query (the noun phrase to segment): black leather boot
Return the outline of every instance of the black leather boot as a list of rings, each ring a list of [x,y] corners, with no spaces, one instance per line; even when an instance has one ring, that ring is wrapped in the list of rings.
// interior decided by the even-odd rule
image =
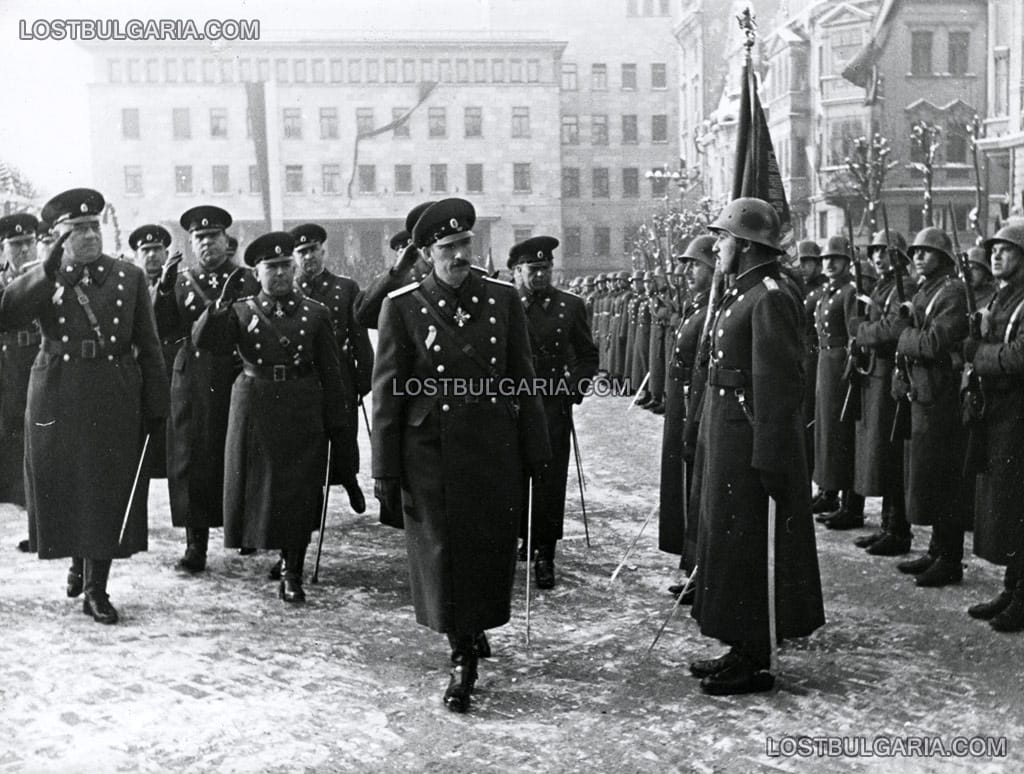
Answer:
[[[913,575],[917,575],[922,573],[930,567],[937,559],[937,553],[933,553],[933,548],[930,544],[928,552],[916,559],[904,561],[897,564],[897,568],[900,572]]]
[[[306,598],[302,586],[302,581],[306,546],[299,549],[290,549],[283,554],[282,571],[283,575],[281,581],[279,594],[280,598],[289,603],[303,603]]]
[[[831,490],[822,490],[812,499],[811,508],[812,514],[830,514],[840,509],[840,504],[837,491]]]
[[[280,556],[278,559],[268,572],[268,579],[276,581],[280,581],[282,578],[282,567],[284,560],[284,552],[282,551]]]
[[[444,703],[452,712],[465,713],[469,709],[471,697],[478,675],[478,658],[474,646],[474,635],[459,635],[454,637],[449,634],[449,641],[454,644],[452,661],[454,665],[451,673],[450,682],[444,694]]]
[[[867,549],[884,537],[888,529],[890,518],[890,512],[891,506],[887,498],[884,498],[881,513],[881,521],[879,529],[868,535],[859,537],[854,540],[854,545],[857,547]]]
[[[940,587],[961,582],[964,575],[961,560],[943,556],[939,556],[928,568],[919,574],[915,580],[915,584],[919,587]]]
[[[1012,595],[1011,600],[1007,606],[990,620],[990,625],[994,630],[1002,632],[1017,632],[1024,631],[1024,589],[1019,585]]]
[[[184,555],[176,564],[176,569],[192,573],[202,572],[206,568],[209,528],[186,528],[186,549]]]
[[[737,649],[735,657],[725,667],[701,679],[701,690],[708,695],[734,695],[770,691],[774,686],[774,677],[766,670],[769,665],[746,655]]]
[[[100,623],[109,625],[117,623],[119,617],[116,609],[111,605],[106,590],[111,564],[111,559],[95,559],[85,558],[83,563],[84,585],[83,614],[92,616],[94,620]]]
[[[904,555],[910,551],[911,543],[911,536],[898,536],[890,532],[886,532],[880,540],[876,541],[866,548],[866,553],[877,556],[891,556]]]
[[[864,523],[863,509],[865,497],[849,490],[843,490],[841,506],[838,512],[822,522],[828,529],[837,530],[844,530],[862,527]]]
[[[71,565],[68,571],[67,580],[66,593],[69,598],[75,598],[82,594],[84,587],[84,578],[83,561],[82,557],[73,557]]]
[[[737,650],[733,648],[721,656],[711,659],[696,660],[690,663],[689,668],[692,675],[699,678],[707,677],[721,671],[730,666],[742,657]]]
[[[17,545],[17,549],[21,552],[27,553],[31,552],[30,543],[29,539],[22,539]]]
[[[537,550],[537,558],[535,564],[535,571],[537,587],[540,589],[552,589],[555,585],[554,559],[555,545],[553,544],[546,544],[538,545]]]
[[[976,604],[969,607],[967,611],[969,616],[976,619],[983,620],[991,620],[1004,611],[1010,604],[1013,598],[1013,591],[1003,589],[996,597],[989,601]]]
[[[365,497],[356,479],[354,477],[343,485],[346,491],[352,510],[357,514],[365,513],[366,505]]]

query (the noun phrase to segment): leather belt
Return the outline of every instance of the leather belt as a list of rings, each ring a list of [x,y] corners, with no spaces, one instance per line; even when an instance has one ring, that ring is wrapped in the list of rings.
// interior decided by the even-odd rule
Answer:
[[[42,334],[35,330],[26,329],[22,329],[11,333],[16,334],[13,341],[18,347],[38,347],[42,339]]]
[[[304,363],[297,365],[286,364],[268,365],[258,365],[245,363],[243,369],[245,375],[257,379],[277,382],[281,382],[303,378],[316,374],[316,369],[312,363]]]
[[[674,362],[670,364],[668,373],[671,378],[687,382],[691,381],[692,371],[692,366],[686,364]]]
[[[130,348],[116,347],[117,348],[105,347],[101,348],[95,339],[86,339],[76,342],[62,342],[47,338],[42,338],[41,350],[50,354],[61,355],[67,360],[74,359],[91,360],[105,358],[110,360],[132,354]]]
[[[739,369],[733,369],[720,367],[713,364],[709,366],[708,377],[708,383],[713,386],[728,388],[739,388],[746,387],[748,383],[746,371]]]
[[[848,337],[842,336],[819,336],[818,341],[819,347],[824,350],[839,349],[845,349],[848,345]]]

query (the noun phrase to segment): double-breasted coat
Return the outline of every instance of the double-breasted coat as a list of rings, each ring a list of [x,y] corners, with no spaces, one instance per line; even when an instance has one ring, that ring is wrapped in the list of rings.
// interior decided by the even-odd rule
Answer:
[[[391,293],[382,306],[373,382],[372,466],[374,479],[400,479],[410,571],[410,585],[418,622],[440,632],[470,633],[505,624],[509,617],[525,468],[551,458],[541,398],[526,391],[515,400],[485,386],[507,378],[514,392],[519,380],[535,378],[526,320],[520,297],[512,285],[471,274],[457,290],[444,285],[432,274],[423,281]],[[477,358],[496,374],[491,380],[458,342],[471,345]],[[476,385],[473,394],[459,395],[455,384]],[[431,310],[443,319],[439,324]]]
[[[807,454],[808,461],[813,465],[814,453],[814,440],[815,398],[817,379],[817,367],[819,351],[817,331],[815,321],[815,310],[827,279],[822,274],[807,284],[807,292],[804,299],[804,326],[806,341],[804,357],[804,372],[806,376],[804,389],[803,406]]]
[[[167,416],[167,382],[144,271],[129,263],[103,255],[87,266],[65,259],[53,281],[39,264],[6,287],[0,305],[0,324],[10,329],[24,328],[37,319],[43,340],[30,374],[25,419],[25,479],[31,543],[41,558],[80,557],[103,559],[124,557],[147,549],[147,477],[143,474],[135,492],[123,540],[118,541],[143,445],[145,422]],[[96,321],[95,328],[77,292],[82,292]]]

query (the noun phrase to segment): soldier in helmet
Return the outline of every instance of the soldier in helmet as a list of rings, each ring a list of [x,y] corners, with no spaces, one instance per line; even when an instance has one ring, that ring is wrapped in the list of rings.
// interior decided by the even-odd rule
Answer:
[[[672,313],[671,290],[666,279],[664,269],[659,266],[652,272],[652,282],[649,301],[649,311],[651,320],[649,352],[648,356],[649,368],[651,374],[649,382],[652,401],[646,408],[655,414],[661,415],[665,414],[664,398],[666,374],[666,332]]]
[[[694,481],[693,499],[699,497],[696,592],[692,612],[702,632],[731,646],[726,656],[690,663],[691,673],[702,678],[701,689],[708,694],[735,694],[769,690],[775,682],[769,671],[771,649],[768,583],[774,584],[775,635],[780,639],[807,636],[825,622],[810,502],[801,410],[803,341],[801,301],[782,285],[779,262],[780,220],[773,206],[759,199],[740,198],[727,205],[712,225],[719,270],[735,278],[712,319],[707,381],[696,458],[701,482]],[[768,541],[774,542],[774,577],[769,578]],[[768,534],[769,514],[775,508],[776,535]]]
[[[653,404],[653,395],[650,382],[650,366],[649,359],[651,326],[650,293],[653,289],[653,278],[650,271],[634,272],[633,290],[635,294],[631,304],[631,312],[630,317],[631,325],[627,359],[629,366],[627,374],[637,388],[646,379],[647,384],[642,395],[638,395],[637,403],[645,407]]]
[[[911,435],[908,447],[907,498],[910,523],[934,527],[926,555],[897,565],[901,572],[917,575],[916,586],[935,587],[961,582],[964,533],[962,518],[962,468],[966,440],[960,416],[959,395],[960,372],[956,363],[969,329],[964,284],[956,278],[956,264],[950,237],[939,228],[929,227],[919,232],[909,250],[920,278],[917,292],[904,307],[906,313],[882,326],[886,339],[898,334],[896,354],[907,358],[907,383],[894,379],[894,390],[899,398],[905,393],[911,402]]]
[[[990,252],[984,246],[976,245],[969,249],[967,255],[970,271],[969,275],[971,287],[975,296],[976,308],[980,310],[985,308],[993,299],[997,290],[997,284],[992,271]]]
[[[975,507],[974,554],[993,563],[1005,566],[1003,588],[994,599],[971,606],[967,611],[972,618],[987,620],[996,631],[1015,632],[1024,630],[1024,510],[1020,507],[1024,499],[1024,376],[1024,328],[1021,324],[1024,313],[1024,225],[1008,225],[999,230],[983,247],[991,257],[991,269],[1000,286],[991,304],[982,314],[981,337],[966,339],[963,353],[980,379],[985,400],[982,416],[974,419],[983,426],[984,447],[981,456],[982,472],[978,474]]]
[[[821,248],[817,243],[811,240],[803,240],[797,243],[797,258],[805,290],[804,304],[805,336],[806,340],[804,364],[805,386],[803,406],[808,461],[814,459],[814,436],[815,398],[819,349],[817,332],[815,324],[815,308],[828,280],[822,272]],[[839,509],[840,505],[837,494],[820,490],[812,500],[812,513],[831,513]]]
[[[890,324],[900,316],[900,298],[910,298],[914,292],[914,284],[907,274],[906,241],[899,232],[878,231],[868,247],[869,256],[880,279],[873,290],[865,314],[851,322],[850,330],[858,346],[871,352],[870,369],[861,376],[861,415],[856,424],[856,456],[854,488],[861,496],[882,496],[881,524],[876,532],[857,539],[854,543],[874,555],[892,556],[907,553],[911,543],[911,532],[906,510],[904,482],[904,438],[892,434],[898,406],[891,393],[897,339]],[[902,294],[896,282],[902,283]]]

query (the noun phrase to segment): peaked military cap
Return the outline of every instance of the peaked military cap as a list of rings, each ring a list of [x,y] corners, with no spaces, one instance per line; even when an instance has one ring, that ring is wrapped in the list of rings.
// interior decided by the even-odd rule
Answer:
[[[156,224],[149,224],[141,226],[133,231],[130,235],[128,241],[129,247],[133,250],[138,250],[147,246],[160,245],[165,248],[169,247],[172,241],[172,236],[164,227]]]
[[[211,205],[202,205],[191,208],[182,214],[179,222],[182,228],[189,232],[212,230],[226,230],[232,223],[232,216],[225,210],[219,207]]]
[[[392,236],[389,242],[389,245],[392,250],[396,251],[404,249],[409,243],[411,238],[409,233],[407,230],[403,229]]]
[[[559,240],[549,236],[535,236],[527,239],[512,246],[510,250],[507,265],[510,269],[519,264],[545,263],[554,261],[553,250],[559,246]]]
[[[244,253],[244,261],[246,265],[253,267],[262,262],[283,260],[291,257],[295,246],[295,240],[289,232],[275,231],[262,235],[249,244]]]
[[[22,212],[0,218],[0,241],[8,239],[19,239],[27,237],[35,238],[39,225],[38,219],[30,213]]]
[[[293,237],[296,248],[313,243],[324,244],[327,240],[327,231],[317,224],[313,223],[306,223],[291,229],[290,233]]]
[[[443,245],[463,240],[473,236],[472,229],[476,216],[474,206],[469,202],[460,198],[448,198],[430,205],[419,218],[412,231],[414,243],[420,248],[436,244]]]
[[[426,210],[436,203],[434,200],[419,203],[409,211],[406,217],[405,224],[405,231],[407,231],[411,240],[416,223]]]
[[[75,188],[62,192],[51,199],[43,208],[41,215],[42,219],[54,226],[64,222],[77,223],[97,220],[105,207],[105,200],[100,192],[86,188]]]

